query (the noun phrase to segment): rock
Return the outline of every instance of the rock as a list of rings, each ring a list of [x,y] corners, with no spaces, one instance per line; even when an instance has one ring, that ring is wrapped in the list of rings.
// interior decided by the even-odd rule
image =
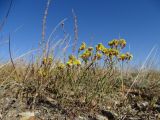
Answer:
[[[87,120],[87,118],[82,116],[80,116],[75,120]]]
[[[19,117],[20,115],[20,120],[36,120],[36,113],[35,112],[31,112],[27,111],[29,112],[23,112],[18,114]]]
[[[137,117],[129,117],[128,120],[143,120],[141,118]]]
[[[143,106],[146,107],[150,104],[149,103],[145,101],[145,102],[142,103]]]
[[[146,102],[141,102],[136,105],[138,106],[140,110],[145,111],[149,105],[149,103],[145,101]]]
[[[106,117],[104,116],[97,114],[99,115],[96,115],[97,120],[110,120]]]
[[[30,117],[24,117],[19,120],[36,120],[36,117],[32,116]]]

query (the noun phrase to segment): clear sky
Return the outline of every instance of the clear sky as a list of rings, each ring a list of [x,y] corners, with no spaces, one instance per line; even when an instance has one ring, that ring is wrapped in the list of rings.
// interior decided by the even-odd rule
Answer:
[[[66,31],[70,34],[73,41],[73,30],[72,7],[74,10],[78,18],[78,24],[79,40],[78,44],[84,41],[92,45],[102,42],[102,43],[107,44],[108,41],[118,37],[119,35],[127,40],[128,45],[130,45],[130,49],[134,56],[135,61],[143,61],[153,46],[156,45],[159,47],[160,43],[160,0],[52,0],[49,10],[49,14],[47,18],[47,36],[51,32],[54,27],[62,20],[66,17],[65,27]],[[0,34],[1,41],[5,39],[9,33],[12,33],[12,48],[20,54],[27,51],[33,47],[35,48],[41,38],[42,22],[43,15],[47,0],[14,0],[13,6],[11,12],[2,32]],[[6,13],[10,0],[0,0],[0,21]],[[7,44],[2,44],[0,50],[1,57],[6,55]],[[58,35],[54,37],[57,38],[61,37]],[[128,50],[129,48],[125,48]]]

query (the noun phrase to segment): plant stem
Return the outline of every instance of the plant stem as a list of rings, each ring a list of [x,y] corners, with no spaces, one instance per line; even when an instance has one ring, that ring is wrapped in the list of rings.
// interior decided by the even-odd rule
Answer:
[[[122,60],[121,67],[121,83],[122,81],[121,86],[122,84],[121,88],[122,86],[122,93],[124,96],[124,86],[123,73],[123,62]]]

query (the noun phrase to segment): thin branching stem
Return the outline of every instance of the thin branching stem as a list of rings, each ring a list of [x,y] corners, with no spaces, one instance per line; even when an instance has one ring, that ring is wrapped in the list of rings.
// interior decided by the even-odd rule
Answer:
[[[11,45],[10,34],[9,36],[9,53],[11,62],[14,70],[15,70],[15,74],[16,74],[18,80],[19,80],[18,73],[17,73],[15,65],[12,57],[11,49]]]

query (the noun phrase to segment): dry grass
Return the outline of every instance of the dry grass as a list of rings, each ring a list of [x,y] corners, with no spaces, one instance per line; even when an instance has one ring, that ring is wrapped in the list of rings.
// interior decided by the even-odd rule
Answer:
[[[0,99],[9,98],[13,98],[20,103],[23,103],[27,109],[34,110],[40,109],[41,110],[47,109],[48,113],[47,113],[50,117],[55,115],[55,112],[66,115],[70,118],[83,114],[88,113],[93,113],[103,109],[113,108],[115,110],[117,105],[127,106],[129,103],[131,94],[140,94],[137,96],[141,96],[140,102],[143,98],[142,96],[145,96],[144,99],[150,99],[150,103],[156,99],[157,100],[159,99],[160,85],[160,75],[159,71],[150,70],[143,72],[139,75],[138,71],[131,70],[129,71],[121,77],[121,72],[116,67],[112,68],[107,67],[103,67],[96,64],[92,64],[88,69],[88,65],[81,65],[81,67],[75,67],[60,69],[58,65],[60,61],[55,59],[52,59],[51,63],[44,64],[44,60],[36,60],[36,59],[31,62],[26,62],[19,60],[14,61],[16,67],[14,70],[12,64],[7,64],[0,69],[0,90],[1,92]],[[121,78],[123,78],[124,83],[124,89],[122,92],[121,82]],[[135,79],[140,82],[135,82],[135,83],[129,91],[129,89]],[[119,114],[116,110],[117,116],[123,116],[119,110]],[[51,110],[54,107],[58,112]],[[46,72],[44,73],[40,73],[41,70]],[[17,72],[18,76],[15,74],[15,70]],[[46,103],[49,106],[44,107]],[[127,94],[126,98],[123,94]],[[123,108],[123,113],[125,109]],[[49,60],[49,58],[46,59]]]
[[[42,36],[42,46],[37,50],[32,50],[14,59],[12,58],[10,40],[9,41],[9,47],[11,62],[10,61],[0,65],[0,112],[2,116],[2,119],[8,119],[9,110],[13,109],[13,104],[17,103],[16,108],[19,111],[33,110],[34,111],[39,110],[41,119],[53,119],[57,115],[65,116],[68,119],[74,119],[78,116],[87,116],[88,119],[97,116],[94,114],[100,114],[100,111],[105,117],[105,110],[111,111],[114,116],[114,119],[130,119],[127,115],[136,116],[133,110],[137,109],[133,104],[138,106],[138,102],[148,102],[150,106],[144,112],[144,114],[148,114],[148,116],[152,116],[154,114],[158,114],[159,112],[155,107],[155,105],[159,105],[160,97],[158,93],[160,92],[160,72],[153,69],[143,69],[153,51],[150,52],[140,70],[129,69],[128,71],[124,70],[123,66],[119,67],[120,64],[126,65],[123,59],[124,56],[118,60],[118,55],[111,56],[107,54],[107,58],[103,58],[104,61],[92,60],[100,50],[94,51],[91,56],[86,56],[90,59],[84,60],[82,56],[81,65],[69,65],[74,63],[66,63],[66,50],[69,45],[67,33],[64,29],[64,22],[66,19],[62,20],[55,28],[47,40],[45,37],[45,31],[46,21],[50,0],[48,1],[43,21]],[[61,24],[65,37],[53,45],[53,47],[49,47],[52,35]],[[73,15],[75,22],[74,30],[75,34],[73,50],[73,55],[77,51],[75,51],[78,38],[77,27],[77,19],[73,10]],[[64,58],[58,59],[53,53],[59,46],[63,46],[62,51],[64,55]],[[109,43],[112,49],[120,51],[116,46],[114,49],[112,43]],[[36,51],[36,54],[30,55],[25,60],[25,56]],[[10,104],[6,103],[6,99],[12,100]],[[139,106],[137,112],[141,112],[140,107]],[[78,52],[79,55],[87,54]],[[106,117],[112,119],[107,114]],[[78,56],[76,59],[80,59]],[[105,62],[109,59],[109,61]],[[65,65],[65,67],[61,66]]]

